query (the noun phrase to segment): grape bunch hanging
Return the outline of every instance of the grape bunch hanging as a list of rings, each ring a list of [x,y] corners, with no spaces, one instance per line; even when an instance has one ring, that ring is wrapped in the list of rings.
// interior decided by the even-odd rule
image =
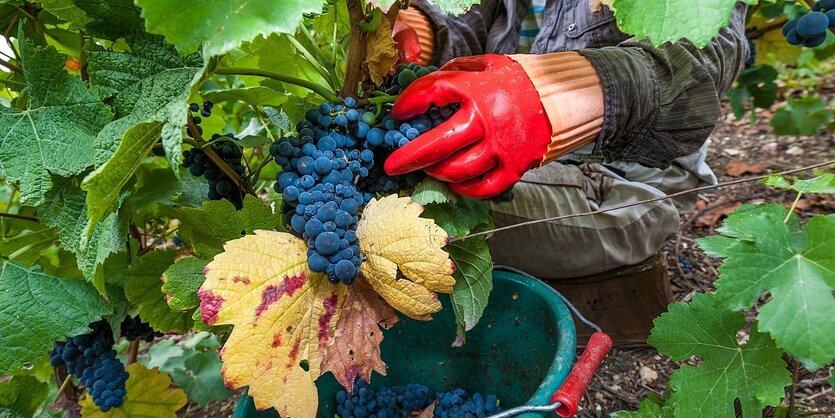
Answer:
[[[146,342],[150,342],[159,337],[163,336],[163,334],[154,330],[147,322],[143,322],[139,316],[133,317],[127,315],[120,325],[122,337],[129,341],[142,340]]]
[[[190,174],[196,177],[202,176],[208,181],[209,189],[207,195],[208,200],[217,200],[226,199],[233,203],[236,208],[241,208],[243,197],[242,192],[232,179],[212,161],[202,148],[194,148],[183,151],[183,167],[188,168]],[[241,148],[234,142],[236,139],[233,134],[229,133],[223,135],[215,133],[211,138],[210,148],[233,170],[240,176],[246,172],[242,161],[243,155]],[[192,103],[189,108],[190,112],[200,114],[191,116],[193,125],[198,134],[202,135],[203,129],[201,125],[203,117],[210,117],[213,106],[212,102],[206,101],[201,108],[197,103]]]
[[[796,19],[789,20],[782,26],[782,32],[789,44],[796,45],[802,45],[811,48],[819,46],[826,40],[828,28],[835,28],[835,0],[820,0],[813,4],[812,11]]]
[[[307,111],[304,119],[296,125],[296,135],[280,138],[271,145],[270,152],[283,171],[276,176],[275,190],[283,195],[292,231],[308,242],[308,265],[311,271],[325,273],[331,283],[352,284],[358,273],[362,260],[355,231],[361,209],[378,194],[385,195],[414,187],[423,178],[419,173],[393,177],[386,175],[382,169],[383,162],[391,153],[450,117],[457,108],[453,106],[434,107],[425,114],[408,121],[397,121],[381,102],[369,101],[369,105],[359,106],[355,99],[349,97],[342,103],[327,103]],[[434,68],[412,64],[398,66],[394,75],[388,78],[376,93],[380,96],[398,93],[421,75],[429,74]]]
[[[93,331],[89,333],[72,337],[65,342],[56,342],[55,346],[50,353],[50,364],[54,367],[66,366],[68,372],[79,379],[87,389],[94,403],[104,412],[123,405],[126,392],[125,383],[129,376],[122,363],[116,357],[116,353],[113,349],[114,340],[110,325],[105,321],[99,321],[90,325]]]

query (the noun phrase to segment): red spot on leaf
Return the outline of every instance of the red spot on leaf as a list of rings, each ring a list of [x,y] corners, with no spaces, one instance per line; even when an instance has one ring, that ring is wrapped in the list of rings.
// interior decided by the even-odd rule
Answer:
[[[450,263],[451,265],[451,270],[450,274],[454,273],[457,269],[457,267],[454,263]]]
[[[272,344],[272,347],[279,347],[281,344],[281,333],[279,332],[274,335],[274,336]]]
[[[289,353],[289,360],[287,364],[287,368],[294,367],[297,363],[297,359],[299,352],[300,345],[301,339],[301,335],[295,339],[295,340],[291,349]]]
[[[201,301],[201,310],[202,320],[209,325],[213,324],[217,319],[218,314],[224,301],[223,297],[208,290],[199,290],[198,295]]]
[[[338,301],[338,295],[334,293],[324,300],[323,303],[325,313],[318,318],[319,326],[318,337],[320,342],[326,341],[329,337],[329,328],[330,322],[336,312],[336,305]]]
[[[227,389],[231,390],[235,390],[235,384],[233,380],[229,379],[224,379],[224,385]]]
[[[236,276],[232,278],[233,283],[242,283],[245,285],[249,285],[250,283],[250,279],[247,277],[243,277],[243,278]]]
[[[256,308],[255,312],[257,317],[261,315],[265,311],[274,303],[286,294],[287,295],[292,297],[294,293],[303,286],[306,281],[306,276],[302,273],[295,276],[285,276],[281,284],[277,286],[275,285],[268,285],[261,294],[261,302]]]
[[[205,266],[203,269],[203,275],[206,276],[207,276],[210,270],[209,270],[208,266]]]

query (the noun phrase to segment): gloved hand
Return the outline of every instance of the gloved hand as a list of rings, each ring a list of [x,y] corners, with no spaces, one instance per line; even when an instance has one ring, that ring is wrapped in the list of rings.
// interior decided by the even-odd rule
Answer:
[[[395,47],[399,55],[399,63],[421,63],[420,57],[421,49],[415,29],[398,19],[394,22],[392,37],[395,42]]]
[[[460,194],[477,198],[486,198],[498,195],[518,181],[525,172],[593,141],[602,126],[603,116],[603,95],[597,73],[588,61],[576,52],[541,55],[486,55],[460,58],[449,62],[438,71],[418,79],[404,91],[392,109],[392,114],[399,119],[408,119],[428,111],[430,105],[442,106],[452,103],[460,103],[461,107],[451,118],[393,153],[385,162],[383,169],[392,176],[422,169],[432,176],[448,183],[451,189]]]
[[[432,57],[434,44],[434,34],[429,20],[419,11],[413,8],[409,8],[398,12],[392,32],[392,37],[395,42],[395,46],[398,52],[400,63],[413,63],[428,64]]]

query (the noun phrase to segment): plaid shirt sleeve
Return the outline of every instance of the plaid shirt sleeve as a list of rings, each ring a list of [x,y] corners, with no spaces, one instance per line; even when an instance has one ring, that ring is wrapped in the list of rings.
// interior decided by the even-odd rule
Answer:
[[[720,99],[730,88],[738,72],[747,58],[749,46],[744,34],[745,4],[739,3],[729,23],[706,47],[700,49],[687,42],[667,43],[655,48],[649,42],[629,39],[616,46],[596,49],[585,49],[578,51],[589,59],[597,70],[603,84],[605,108],[604,124],[597,140],[595,150],[609,160],[631,160],[649,167],[663,168],[669,166],[676,158],[690,154],[700,148],[713,129],[720,114]]]

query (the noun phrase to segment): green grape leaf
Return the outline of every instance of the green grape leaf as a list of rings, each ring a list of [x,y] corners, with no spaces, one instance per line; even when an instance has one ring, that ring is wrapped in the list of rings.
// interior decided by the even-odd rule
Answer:
[[[161,332],[186,332],[193,326],[192,311],[184,312],[172,310],[166,302],[165,295],[161,289],[163,283],[160,276],[174,263],[175,250],[158,250],[134,259],[127,274],[128,278],[125,288],[125,294],[129,302],[139,306],[139,312],[142,319],[150,324],[152,328]]]
[[[0,105],[0,128],[5,134],[0,140],[0,175],[10,182],[18,185],[21,201],[39,207],[44,201],[44,196],[53,186],[50,173],[61,176],[70,176],[78,174],[93,164],[92,145],[97,134],[114,116],[102,101],[107,93],[98,88],[88,89],[80,79],[69,74],[64,69],[65,57],[52,47],[40,48],[19,34],[20,53],[29,94],[25,109],[10,108]]]
[[[148,368],[157,368],[161,371],[167,373],[179,368],[185,368],[184,361],[184,357],[185,349],[173,341],[166,339],[154,343],[149,349],[147,356],[140,357],[140,361]]]
[[[284,131],[288,132],[293,130],[293,126],[291,121],[288,115],[282,110],[278,110],[272,107],[268,106],[264,106],[263,110],[269,121],[274,125]]]
[[[121,202],[119,198],[122,189],[133,176],[145,157],[160,137],[162,122],[153,121],[136,124],[127,130],[112,158],[88,175],[81,184],[83,190],[87,191],[86,201],[87,205],[87,213],[89,220],[86,233],[91,234],[96,225],[106,216],[117,209]]]
[[[189,400],[204,408],[211,402],[227,399],[234,394],[225,387],[221,371],[223,364],[217,351],[210,351],[202,352],[194,350],[186,350],[185,354],[184,369],[176,369],[170,372],[172,378],[175,384],[183,389],[188,396]]]
[[[219,90],[213,90],[203,93],[203,99],[216,103],[226,101],[240,101],[255,106],[268,105],[277,106],[289,101],[289,96],[285,94],[264,86],[253,86],[233,89]]]
[[[612,418],[674,418],[673,409],[672,407],[665,405],[660,405],[649,399],[644,399],[640,402],[638,411],[617,411],[611,414]]]
[[[62,19],[72,24],[77,28],[82,28],[93,19],[89,18],[85,11],[75,4],[76,2],[72,0],[37,0],[45,10],[61,19]]]
[[[162,286],[162,291],[166,294],[167,302],[170,308],[176,310],[185,310],[194,309],[199,306],[200,300],[197,294],[198,290],[205,280],[204,269],[210,260],[190,256],[179,259],[171,266],[166,270],[162,277],[164,282]]]
[[[134,363],[127,366],[126,370],[129,374],[125,387],[126,393],[123,407],[113,408],[104,414],[93,402],[88,392],[79,402],[82,408],[81,415],[86,418],[126,418],[133,417],[176,418],[176,412],[188,403],[188,399],[183,390],[171,386],[172,380],[165,374],[153,369],[148,369],[139,363]]]
[[[123,211],[111,214],[95,225],[91,236],[87,238],[85,233],[87,214],[84,192],[78,188],[73,179],[67,178],[55,178],[55,187],[46,194],[44,204],[38,208],[39,219],[44,223],[54,228],[63,246],[75,254],[77,264],[87,280],[92,282],[97,289],[104,295],[104,277],[101,266],[111,254],[125,252],[125,238],[127,234],[128,214]]]
[[[428,177],[418,185],[413,193],[410,197],[416,202],[422,205],[426,205],[434,203],[439,204],[443,204],[448,202],[457,203],[459,196],[450,190],[445,183],[430,177]]]
[[[247,55],[249,60],[254,61],[259,68],[267,68],[279,74],[291,77],[301,78],[322,86],[328,86],[328,82],[323,77],[305,58],[285,36],[273,34],[265,38],[260,37],[251,42],[243,45],[242,49]],[[260,84],[277,91],[289,93],[294,99],[281,106],[294,121],[303,118],[304,111],[321,103],[321,96],[311,93],[308,89],[294,85],[267,79],[261,79]],[[287,106],[299,106],[303,107],[295,114]]]
[[[775,112],[771,120],[771,125],[777,135],[815,135],[822,125],[826,124],[832,120],[835,113],[832,109],[828,109],[824,100],[819,97],[813,96],[806,96],[798,98],[788,98],[787,103]]]
[[[424,210],[420,217],[432,219],[448,233],[451,237],[461,237],[467,235],[474,229],[479,226],[491,223],[491,218],[488,211],[488,204],[484,201],[462,198],[457,203],[435,204],[429,204],[425,205]]]
[[[649,38],[654,45],[659,45],[669,41],[674,42],[684,37],[698,47],[704,47],[712,38],[718,34],[720,29],[728,25],[737,0],[703,0],[694,2],[689,0],[670,0],[663,2],[649,2],[641,0],[614,0],[613,5],[619,29],[640,39]],[[694,23],[693,16],[698,16],[698,21]],[[757,0],[745,0],[749,3]]]
[[[454,274],[455,283],[451,297],[456,318],[456,322],[466,331],[471,330],[479,321],[487,304],[493,287],[492,274],[493,267],[492,260],[486,240],[479,238],[472,238],[464,240],[453,242],[443,247],[449,254],[456,266]]]
[[[792,183],[782,176],[778,175],[772,175],[763,180],[763,183],[772,187],[792,190],[801,193],[811,194],[818,193],[835,194],[835,174],[827,173],[814,178],[803,180],[797,180]]]
[[[480,0],[427,0],[446,14],[458,15],[465,12],[474,5],[480,4]],[[393,0],[383,0],[380,2],[393,3]]]
[[[38,408],[47,398],[49,394],[49,384],[40,381],[33,376],[13,376],[7,381],[0,383],[0,416],[3,415],[4,410],[8,412],[13,416],[30,417],[34,415]]]
[[[720,235],[700,239],[698,243],[708,254],[725,258],[717,284],[717,301],[730,309],[743,310],[750,308],[768,291],[772,299],[761,306],[757,316],[759,330],[770,334],[778,344],[811,371],[835,360],[835,312],[835,244],[835,215],[814,216],[802,230],[794,216],[788,224],[782,223],[789,211],[781,205],[742,206],[729,216],[717,231]]]
[[[751,111],[757,108],[768,108],[776,101],[778,88],[775,82],[778,75],[777,71],[774,67],[767,65],[757,65],[742,70],[736,81],[736,87],[727,93],[731,97],[735,115],[738,119],[744,115],[743,102],[752,99]]]
[[[140,29],[141,31],[142,21],[138,8],[134,6],[133,0],[86,0],[82,1],[74,1],[75,6],[82,9],[85,13],[92,21],[86,24],[85,31],[95,36],[115,41],[120,38],[126,37]]]
[[[89,284],[82,281],[62,279],[45,275],[37,267],[30,269],[13,262],[3,262],[0,267],[0,329],[0,374],[12,374],[23,369],[26,363],[35,362],[52,347],[54,341],[83,333],[88,330],[88,324],[110,313],[111,309]]]
[[[766,405],[778,405],[784,394],[784,388],[791,383],[791,377],[781,356],[781,352],[767,334],[752,329],[748,343],[742,344],[737,343],[737,334],[746,324],[744,314],[731,311],[715,302],[716,295],[699,293],[695,295],[690,303],[675,303],[670,305],[667,313],[656,319],[648,342],[664,354],[677,361],[683,361],[695,355],[700,357],[702,361],[698,366],[685,365],[674,371],[670,381],[671,395],[667,404],[674,408],[676,416],[735,417],[734,401],[738,399],[743,416],[759,416]]]
[[[32,221],[19,219],[1,218],[0,223],[0,255],[9,260],[19,262],[24,265],[30,266],[36,263],[46,265],[51,264],[49,251],[57,241],[57,236],[51,228]]]
[[[243,203],[243,207],[239,212],[228,200],[212,201],[206,201],[201,208],[193,208],[181,207],[170,210],[171,216],[180,220],[181,224],[179,234],[186,241],[201,244],[208,247],[222,249],[225,242],[251,233],[257,229],[274,229],[283,230],[281,223],[282,215],[273,213],[271,208],[258,198],[251,196],[246,196]]]
[[[199,207],[204,203],[208,188],[208,184],[201,178],[188,175],[179,178],[168,167],[162,168],[149,165],[141,165],[136,173],[136,182],[133,190],[128,199],[130,205],[135,208],[147,208],[150,203],[154,202],[164,206],[181,206]]]
[[[321,13],[324,2],[320,0],[283,0],[279,2],[268,0],[233,0],[217,2],[203,0],[195,1],[157,0],[136,0],[136,4],[142,8],[142,15],[146,21],[146,28],[148,32],[162,35],[182,53],[194,53],[202,42],[205,55],[210,56],[221,55],[239,46],[242,42],[251,40],[260,35],[268,36],[273,33],[294,33],[302,19],[302,15],[308,13]]]
[[[97,165],[103,164],[113,156],[123,138],[128,135],[128,130],[142,122],[149,121],[172,122],[180,132],[186,120],[186,103],[192,86],[202,75],[203,61],[198,55],[181,56],[160,37],[138,32],[129,34],[128,41],[131,48],[130,52],[119,52],[104,48],[90,41],[85,47],[88,58],[88,71],[91,83],[109,90],[113,95],[117,119],[106,126],[97,136],[94,144],[96,151],[95,160]],[[179,139],[175,144],[165,143],[166,153],[173,166],[179,164],[181,158]]]

